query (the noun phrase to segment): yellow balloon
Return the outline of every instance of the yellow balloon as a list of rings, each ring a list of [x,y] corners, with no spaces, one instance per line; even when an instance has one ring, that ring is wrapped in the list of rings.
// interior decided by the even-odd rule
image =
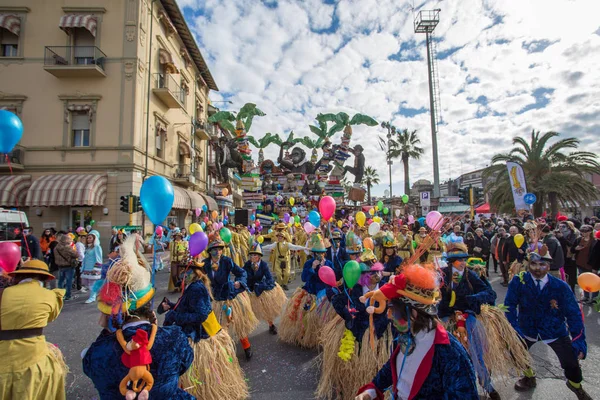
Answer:
[[[191,235],[192,235],[197,232],[203,232],[202,227],[197,223],[193,223],[189,226],[188,230]]]
[[[379,223],[381,222],[381,218],[377,216],[375,217],[373,217],[373,221]]]
[[[227,196],[229,192],[227,188],[224,188],[222,191],[222,195],[225,196]]]
[[[264,237],[261,235],[257,237],[257,241],[260,245],[261,244],[264,242]]]
[[[374,207],[375,211],[379,211],[379,207],[377,205]]]
[[[340,219],[337,223],[337,225],[340,229],[342,227],[343,223]]]
[[[290,197],[289,199],[289,203],[292,207],[295,203],[295,201],[294,197]]]
[[[364,212],[360,211],[358,212],[357,212],[355,217],[357,224],[361,227],[363,227],[366,221],[366,216]]]
[[[301,225],[301,224],[297,222],[296,224],[295,222],[295,226],[297,227],[300,227]]]
[[[289,222],[288,225],[288,227],[292,227],[293,226],[293,222]]]
[[[519,248],[523,245],[523,244],[525,240],[523,235],[522,234],[518,234],[514,236],[514,242],[518,249]]]
[[[369,210],[369,213],[372,217],[375,213],[375,210],[376,209],[372,208]]]

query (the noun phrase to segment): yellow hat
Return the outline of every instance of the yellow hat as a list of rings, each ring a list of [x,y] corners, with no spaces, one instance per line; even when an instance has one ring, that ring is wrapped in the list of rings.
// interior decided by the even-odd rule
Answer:
[[[48,265],[44,262],[40,260],[33,259],[28,261],[27,261],[20,267],[13,271],[8,274],[9,276],[13,277],[18,274],[33,274],[47,276],[46,280],[52,280],[56,278],[50,273]]]

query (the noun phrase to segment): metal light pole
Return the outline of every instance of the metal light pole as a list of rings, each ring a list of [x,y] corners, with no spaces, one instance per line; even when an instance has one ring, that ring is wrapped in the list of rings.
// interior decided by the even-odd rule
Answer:
[[[393,199],[392,182],[392,168],[393,162],[390,156],[390,146],[392,135],[396,133],[396,128],[388,122],[382,122],[380,127],[387,129],[387,160],[389,176],[389,188],[390,208],[393,215],[392,197]]]

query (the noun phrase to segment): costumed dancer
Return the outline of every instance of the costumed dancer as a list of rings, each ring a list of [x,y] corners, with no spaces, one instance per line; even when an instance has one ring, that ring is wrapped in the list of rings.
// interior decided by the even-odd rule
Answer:
[[[272,275],[266,262],[261,259],[263,255],[260,244],[254,243],[250,251],[250,259],[244,266],[247,276],[247,283],[253,311],[258,319],[265,321],[269,324],[269,332],[275,336],[277,333],[277,329],[273,321],[280,315],[287,300],[286,296],[279,284],[274,281]]]
[[[326,249],[321,235],[314,231],[310,236],[308,244],[311,251],[311,257],[304,265],[302,275],[302,281],[306,283],[302,288],[298,288],[294,293],[288,303],[281,319],[279,331],[279,339],[284,342],[301,346],[307,348],[316,348],[318,345],[318,336],[322,323],[317,312],[317,293],[321,297],[326,299],[325,293],[326,285],[319,277],[318,272],[323,265],[332,268],[332,263],[325,259]]]
[[[383,253],[382,261],[384,266],[384,270],[383,274],[384,278],[384,284],[388,281],[390,276],[399,272],[398,270],[404,259],[396,253],[397,245],[396,241],[392,232],[388,232],[381,238],[382,248],[382,255]]]
[[[193,396],[178,387],[178,381],[193,362],[193,351],[180,327],[158,327],[151,301],[155,293],[151,280],[151,267],[142,253],[136,250],[136,239],[135,235],[126,240],[119,248],[120,257],[108,271],[105,282],[98,292],[98,307],[102,314],[99,323],[104,329],[97,338],[82,355],[83,371],[92,380],[101,400],[128,399],[167,399],[193,399]]]
[[[583,379],[579,360],[585,359],[587,352],[587,346],[582,315],[576,299],[568,284],[549,274],[552,259],[545,245],[537,252],[530,252],[528,256],[529,262],[529,270],[513,277],[509,285],[505,301],[505,305],[508,309],[507,317],[513,327],[523,339],[528,349],[538,341],[542,341],[550,346],[558,358],[567,380],[566,385],[569,390],[573,391],[579,400],[588,400],[592,399],[582,387],[581,383]],[[516,391],[528,391],[536,387],[536,381],[535,372],[530,368],[526,368],[523,376],[515,385]]]
[[[326,254],[326,259],[332,263],[335,274],[338,281],[342,278],[342,270],[345,262],[347,258],[345,246],[345,243],[342,242],[342,232],[338,229],[334,229],[331,236],[332,242],[332,246],[328,247]]]
[[[386,313],[377,314],[369,313],[372,309],[361,302],[362,295],[378,289],[382,278],[383,265],[379,262],[370,267],[361,262],[361,275],[357,284],[353,288],[348,288],[346,282],[340,287],[326,290],[338,315],[322,329],[320,340],[323,348],[321,373],[316,397],[330,399],[353,399],[355,394],[364,382],[372,378],[390,358],[390,350],[393,340],[392,330]]]
[[[249,334],[257,328],[259,323],[252,309],[247,289],[247,276],[245,271],[233,262],[231,258],[223,255],[224,243],[217,234],[212,237],[208,246],[209,257],[203,261],[204,269],[210,280],[213,299],[213,307],[219,323],[229,331],[231,335],[240,340],[248,362],[252,357],[253,353],[248,338]],[[233,273],[235,280],[229,280]]]
[[[298,226],[297,226],[295,230],[293,240],[295,245],[305,246],[308,240],[308,236],[305,231],[305,230]],[[299,259],[298,263],[299,267],[304,265],[307,259],[307,253],[304,251],[297,251],[297,255]]]
[[[353,260],[358,261],[360,260],[360,256],[363,250],[362,246],[362,242],[359,236],[352,232],[348,232],[345,236],[345,251],[346,259],[344,259],[344,265],[348,261]]]
[[[170,277],[168,287],[168,291],[172,293],[180,290],[180,278],[181,274],[185,268],[185,264],[189,257],[188,242],[183,240],[183,235],[178,227],[172,230],[172,241],[170,244]]]
[[[476,317],[481,313],[482,305],[486,304],[493,305],[496,299],[496,293],[480,279],[475,272],[466,269],[466,261],[469,257],[467,247],[463,242],[451,241],[448,245],[447,260],[448,266],[442,269],[444,287],[438,311],[438,317],[444,321],[448,330],[462,343],[467,350],[471,358],[481,386],[491,399],[500,399],[499,393],[494,389],[491,379],[491,365],[486,365],[484,354],[497,343],[493,343],[485,336],[485,329],[481,322]]]
[[[395,328],[400,333],[396,339],[396,346],[389,361],[381,368],[371,383],[360,388],[356,400],[384,400],[384,391],[391,387],[393,399],[450,399],[475,400],[479,399],[473,366],[467,353],[455,337],[449,334],[436,316],[441,279],[438,271],[431,266],[424,267],[412,264],[404,267],[401,274],[394,276],[378,290],[364,295],[372,302],[378,302],[375,313],[384,313],[386,300],[391,300],[388,314]]]
[[[414,253],[414,249],[412,245],[412,236],[409,232],[409,228],[408,225],[402,225],[400,228],[400,233],[398,234],[396,239],[398,247],[398,255],[404,260],[408,260]]]
[[[7,276],[3,274],[0,280],[0,352],[2,359],[0,366],[0,399],[18,399],[31,400],[38,399],[61,400],[66,398],[65,387],[65,378],[69,370],[58,347],[46,341],[43,330],[49,322],[55,321],[62,309],[65,289],[48,290],[43,287],[44,282],[55,279],[45,262],[38,260],[29,260]]]
[[[240,400],[245,399],[249,396],[247,383],[237,357],[234,342],[225,329],[221,327],[211,306],[212,295],[210,281],[204,270],[204,266],[200,262],[192,261],[185,272],[183,287],[183,293],[177,303],[173,303],[165,299],[161,305],[159,311],[168,311],[165,317],[165,326],[179,326],[187,336],[194,353],[194,361],[186,373],[182,375],[179,382],[181,387],[197,399],[210,400],[219,400],[223,399]]]
[[[291,250],[305,250],[307,247],[294,245],[289,242],[287,238],[289,235],[282,230],[278,230],[275,232],[276,242],[262,247],[266,250],[270,250],[271,254],[270,258],[272,269],[276,276],[277,283],[285,290],[289,290],[287,286],[289,282],[291,271]]]

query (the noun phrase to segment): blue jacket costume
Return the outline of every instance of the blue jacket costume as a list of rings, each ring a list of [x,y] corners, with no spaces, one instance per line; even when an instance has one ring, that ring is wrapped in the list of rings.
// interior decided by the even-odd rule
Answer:
[[[217,271],[213,270],[211,266],[212,264],[211,258],[204,259],[204,271],[210,279],[212,292],[215,301],[220,301],[233,300],[238,294],[247,290],[247,276],[245,271],[234,263],[232,259],[222,255],[219,260],[219,265]],[[231,273],[236,277],[236,281],[240,283],[240,288],[235,290],[234,281],[229,280]]]
[[[350,259],[346,252],[345,247],[339,245],[339,250],[334,258],[333,246],[328,248],[326,254],[325,258],[333,265],[332,269],[334,270],[336,276],[336,280],[340,280],[343,276],[342,272],[344,264]],[[337,245],[336,248],[337,251]]]
[[[262,259],[259,264],[258,270],[255,271],[250,260],[245,263],[243,268],[246,273],[247,277],[247,287],[250,292],[254,292],[257,297],[261,295],[265,291],[272,290],[275,286],[275,282],[273,278],[267,263]]]
[[[304,265],[302,274],[301,279],[305,284],[302,289],[306,290],[309,294],[316,295],[323,290],[327,289],[329,286],[322,282],[318,275],[318,271],[321,267],[320,266],[315,269],[312,268],[312,264],[315,260],[315,258],[310,258]],[[333,268],[332,264],[329,260],[325,260],[324,265]]]
[[[560,338],[570,334],[574,350],[577,356],[581,351],[586,356],[587,348],[584,326],[580,309],[570,288],[566,283],[548,274],[548,282],[539,292],[534,280],[530,273],[524,273],[516,276],[510,282],[505,300],[505,304],[508,308],[507,318],[519,335],[543,340]]]
[[[202,281],[195,281],[186,287],[175,308],[175,303],[169,302],[170,309],[166,315],[164,323],[165,326],[176,325],[180,327],[186,335],[196,343],[200,340],[210,337],[203,328],[202,324],[207,318],[212,310],[212,308],[208,291]]]
[[[441,319],[452,315],[455,310],[465,312],[470,311],[476,314],[480,314],[480,308],[482,304],[487,304],[494,305],[496,298],[496,293],[491,287],[487,285],[478,277],[476,273],[465,268],[461,281],[452,289],[452,270],[450,266],[443,269],[444,279],[444,284],[441,289],[442,298],[438,306],[438,317]],[[450,308],[451,293],[453,289],[456,293],[456,298],[454,306]]]
[[[149,393],[151,399],[177,400],[194,399],[194,397],[178,387],[179,376],[185,373],[193,361],[193,350],[181,328],[176,326],[158,328],[154,344],[151,350],[152,358],[150,370],[155,380],[153,388]],[[116,335],[104,330],[87,351],[82,361],[84,373],[91,379],[99,394],[100,400],[107,400],[124,399],[119,390],[119,385],[122,379],[128,374],[129,370],[121,361],[122,349],[116,339]],[[125,340],[129,341],[138,329],[143,329],[150,335],[151,327],[149,323],[126,327],[123,331]]]
[[[388,262],[383,263],[385,272],[389,272],[393,274],[397,273],[396,272],[396,268],[398,268],[401,264],[403,260],[403,258],[396,254],[393,255],[393,256],[389,258]],[[382,285],[388,283],[390,277],[388,276],[384,276],[381,281],[380,285]],[[382,261],[386,258],[384,254]],[[385,254],[385,247],[383,250]]]
[[[479,400],[473,366],[467,353],[463,346],[439,324],[437,329],[433,353],[430,359],[426,356],[422,363],[430,364],[429,370],[425,369],[423,376],[418,374],[413,385],[416,391],[412,400]],[[383,392],[391,386],[393,394],[397,394],[398,371],[396,369],[396,361],[398,357],[403,357],[400,346],[396,346],[391,358],[380,370],[372,382],[360,389],[360,393],[370,389],[377,390],[377,400],[384,399]]]

